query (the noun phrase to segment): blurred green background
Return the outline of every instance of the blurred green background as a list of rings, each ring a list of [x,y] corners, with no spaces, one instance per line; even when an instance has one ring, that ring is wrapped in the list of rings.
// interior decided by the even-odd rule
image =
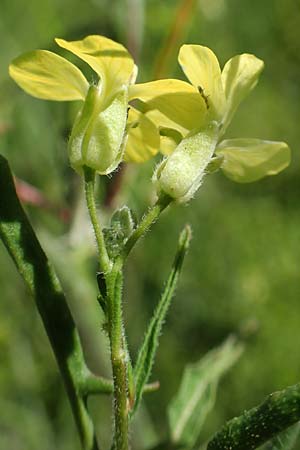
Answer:
[[[100,335],[100,324],[95,313],[96,265],[89,228],[80,199],[80,179],[69,169],[66,152],[66,143],[76,108],[74,104],[45,102],[28,97],[8,77],[7,68],[10,61],[24,51],[41,48],[60,52],[53,42],[54,37],[79,39],[89,34],[102,34],[128,45],[139,65],[139,81],[162,77],[183,77],[176,60],[177,52],[181,43],[197,43],[209,46],[218,56],[222,65],[234,54],[246,52],[253,53],[265,61],[265,69],[256,89],[239,109],[226,135],[230,137],[252,137],[287,141],[293,152],[292,164],[284,173],[249,185],[233,184],[220,173],[207,177],[196,197],[189,205],[171,208],[135,250],[129,260],[125,290],[125,315],[130,344],[134,355],[167,276],[179,230],[188,222],[193,228],[192,246],[186,259],[180,283],[161,340],[161,344],[153,375],[162,384],[159,391],[147,397],[132,434],[135,449],[147,448],[166,435],[166,406],[176,391],[185,364],[196,360],[232,332],[248,337],[246,350],[241,359],[221,383],[216,406],[208,421],[202,436],[203,441],[227,419],[260,402],[267,393],[300,381],[299,341],[300,305],[300,172],[299,168],[300,68],[300,0],[206,0],[191,1],[157,0],[63,0],[1,0],[0,31],[0,152],[7,157],[16,176],[41,192],[41,206],[26,204],[26,208],[43,245],[50,255],[63,281],[75,319],[81,332],[89,365],[97,372],[108,374],[108,343]],[[2,244],[0,250],[0,450],[80,449],[70,410],[50,347],[35,308]],[[113,207],[127,203],[139,217],[155,197],[150,180],[155,160],[140,166],[130,166],[110,179],[102,180],[98,196],[111,206],[102,209],[106,221]],[[110,436],[111,399],[93,398],[89,404],[102,442],[107,443]],[[20,193],[25,199],[28,186],[19,182]],[[121,180],[121,187],[111,200],[111,194]]]

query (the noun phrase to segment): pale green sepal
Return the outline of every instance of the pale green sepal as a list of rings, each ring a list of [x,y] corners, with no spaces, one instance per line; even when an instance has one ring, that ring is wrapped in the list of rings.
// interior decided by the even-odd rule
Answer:
[[[243,54],[241,55],[237,55],[229,60],[225,65],[221,76],[226,99],[226,104],[225,113],[223,119],[223,125],[222,130],[224,133],[241,101],[247,96],[256,85],[260,74],[264,67],[264,62],[258,58],[251,54]]]
[[[155,310],[152,318],[150,322],[142,344],[138,354],[137,361],[134,367],[133,373],[136,393],[134,406],[131,417],[137,409],[141,400],[144,388],[149,379],[154,362],[158,345],[159,338],[163,324],[165,321],[168,310],[175,290],[182,266],[185,255],[188,249],[191,237],[191,230],[189,226],[186,226],[180,234],[177,250],[172,269],[167,282],[165,289],[159,302]]]
[[[60,101],[84,100],[88,90],[89,84],[79,69],[74,65],[65,59],[51,52],[44,50],[36,50],[21,55],[12,61],[9,67],[9,74],[14,80],[24,91],[33,96],[42,99]]]
[[[289,165],[291,156],[290,149],[286,143],[256,139],[235,139],[225,140],[220,143],[216,150],[216,155],[225,157],[221,168],[226,176],[236,182],[245,183],[256,181],[266,176],[275,175],[283,170]]]
[[[107,107],[103,109],[103,99],[100,86],[91,86],[81,112],[79,114],[75,122],[71,135],[69,143],[69,154],[71,166],[81,174],[83,166],[87,166],[100,174],[107,174],[113,171],[117,167],[121,160],[124,152],[126,137],[125,131],[127,115],[127,86],[122,88]]]
[[[91,134],[87,146],[85,146],[83,156],[84,164],[94,169],[100,174],[108,174],[115,170],[121,161],[124,153],[127,136],[125,136],[125,131],[127,116],[127,87],[124,86],[115,97],[111,104],[103,111],[99,115],[95,117],[90,129]]]
[[[206,167],[205,171],[207,174],[211,174],[216,172],[221,168],[224,158],[221,154],[220,156],[213,157]]]
[[[99,93],[95,86],[91,86],[89,90],[84,103],[75,120],[69,140],[68,145],[68,150],[70,163],[72,168],[82,174],[82,168],[84,164],[82,156],[82,148],[84,137],[88,127],[91,118],[94,113],[95,108],[97,100]]]
[[[190,135],[183,139],[174,151],[158,168],[154,176],[155,181],[159,192],[163,192],[179,202],[186,202],[192,197],[201,184],[202,179],[205,173],[205,170],[213,155],[217,142],[219,129],[217,122],[211,122],[208,127],[196,133]]]
[[[192,448],[198,439],[207,416],[211,410],[215,402],[217,386],[220,379],[232,366],[240,356],[243,350],[243,346],[239,343],[237,343],[234,337],[230,337],[219,347],[212,350],[207,354],[197,363],[189,365],[185,368],[180,386],[178,392],[169,405],[168,410],[169,428],[172,442],[176,445],[181,446],[186,449]]]

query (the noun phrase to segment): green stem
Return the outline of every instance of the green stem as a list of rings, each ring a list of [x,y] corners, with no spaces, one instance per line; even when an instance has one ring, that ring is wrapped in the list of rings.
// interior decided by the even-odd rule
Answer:
[[[167,196],[161,196],[156,203],[148,212],[142,219],[126,243],[123,252],[122,257],[124,261],[138,240],[146,233],[153,223],[157,220],[159,216],[166,207],[172,202],[172,198]]]
[[[106,274],[111,269],[111,265],[105,244],[103,233],[99,223],[95,201],[95,195],[94,191],[95,181],[95,171],[87,167],[84,167],[85,191],[86,201],[91,221],[94,231],[98,249],[99,257],[99,262],[101,270]]]
[[[117,260],[111,272],[107,277],[108,297],[108,309],[109,331],[111,350],[111,358],[114,387],[114,409],[115,431],[113,447],[116,450],[128,450],[128,398],[127,400],[128,385],[127,352],[125,342],[125,338],[123,330],[122,305],[122,286],[123,282],[122,265],[121,260]]]
[[[246,411],[239,417],[233,419],[226,423],[222,429],[214,436],[207,446],[207,450],[250,450],[259,447],[274,436],[300,420],[300,383],[269,395],[263,403],[258,406]]]
[[[108,394],[108,395],[113,393],[113,385],[112,381],[103,377],[95,375],[87,369],[82,377],[82,380],[80,384],[80,393],[84,398],[90,395],[97,394]]]

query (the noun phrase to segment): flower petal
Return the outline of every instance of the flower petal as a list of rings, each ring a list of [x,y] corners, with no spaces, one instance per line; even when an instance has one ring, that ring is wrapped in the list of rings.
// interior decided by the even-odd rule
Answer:
[[[223,114],[225,97],[221,80],[221,72],[218,60],[213,52],[209,48],[199,45],[183,45],[180,49],[178,59],[183,71],[189,80],[200,92],[210,110],[211,119],[217,120],[222,118]]]
[[[129,111],[128,122],[136,122],[139,124],[129,130],[127,143],[125,151],[124,160],[127,162],[132,162],[141,163],[153,157],[159,151],[160,139],[158,130],[151,120],[142,113],[131,107]]]
[[[174,79],[164,79],[147,83],[132,85],[129,89],[129,96],[131,100],[137,98],[147,103],[146,107],[147,115],[158,127],[171,128],[175,129],[185,136],[192,130],[201,128],[206,121],[207,117],[207,110],[205,102],[197,90],[192,86],[186,82]]]
[[[221,142],[216,151],[216,155],[225,157],[221,167],[226,176],[236,182],[245,183],[256,181],[266,176],[274,175],[280,172],[288,166],[290,162],[290,150],[287,144],[283,142],[279,142],[256,139],[232,139]]]
[[[55,39],[56,43],[61,47],[71,52],[87,63],[100,77],[106,91],[113,95],[118,91],[121,86],[125,84],[129,84],[134,68],[134,62],[130,55],[123,45],[119,44],[108,38],[97,35],[92,35],[78,41],[66,41],[62,39]]]
[[[238,55],[232,58],[226,63],[222,72],[222,81],[226,99],[226,109],[223,128],[224,132],[230,122],[232,117],[240,103],[250,92],[255,86],[257,84],[258,78],[264,66],[264,62],[253,55],[249,54],[241,54],[243,55]]]
[[[41,99],[62,101],[73,100],[84,100],[89,86],[87,81],[79,69],[67,60],[51,52],[44,50],[36,50],[24,54],[14,59],[9,68],[9,74],[22,89],[33,96]]]
[[[160,151],[163,155],[168,156],[174,151],[179,144],[183,138],[181,134],[177,131],[172,129],[165,128],[160,130]]]

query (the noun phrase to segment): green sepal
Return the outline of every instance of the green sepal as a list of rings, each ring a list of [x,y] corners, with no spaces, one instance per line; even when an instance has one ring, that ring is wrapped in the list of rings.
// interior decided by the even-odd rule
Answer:
[[[108,174],[115,170],[121,161],[125,150],[126,138],[126,127],[128,99],[127,86],[122,87],[107,106],[102,91],[101,85],[96,86],[90,86],[86,99],[81,110],[78,114],[73,127],[69,141],[68,148],[70,163],[74,170],[81,174],[83,173],[83,166],[87,166],[100,174]]]
[[[190,200],[201,185],[207,166],[213,156],[217,143],[219,131],[219,126],[217,122],[213,121],[203,128],[192,132],[182,140],[170,156],[159,165],[153,178],[159,194],[162,192],[179,202],[184,203]]]
[[[224,159],[222,155],[218,156],[216,156],[211,159],[206,168],[205,171],[207,174],[211,174],[217,172],[221,167]]]
[[[130,416],[132,416],[137,409],[141,400],[144,387],[149,379],[154,362],[158,345],[159,337],[161,333],[162,326],[165,320],[179,277],[185,255],[188,249],[191,237],[191,231],[189,226],[186,226],[180,235],[176,254],[171,272],[167,281],[165,289],[152,317],[142,343],[133,372],[135,385],[135,400],[133,409]]]
[[[162,136],[171,138],[174,142],[178,145],[182,139],[182,135],[179,132],[179,131],[169,128],[161,128],[159,131],[160,135]]]
[[[231,336],[219,347],[212,350],[207,354],[197,363],[189,365],[185,368],[179,390],[171,402],[168,408],[168,416],[171,442],[186,449],[190,449],[196,444],[207,416],[211,410],[215,402],[217,386],[220,379],[232,366],[236,362],[243,350],[243,346],[237,342],[235,338]]]

